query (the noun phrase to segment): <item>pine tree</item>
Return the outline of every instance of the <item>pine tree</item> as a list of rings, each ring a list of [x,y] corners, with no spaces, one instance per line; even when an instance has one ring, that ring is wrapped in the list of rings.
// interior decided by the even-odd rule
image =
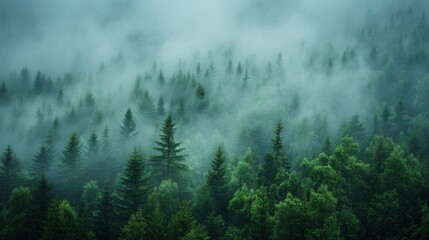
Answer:
[[[122,123],[120,127],[120,132],[125,141],[129,141],[132,137],[136,135],[136,124],[133,118],[133,116],[132,112],[130,108],[128,108],[122,121]]]
[[[63,151],[63,157],[61,158],[61,162],[60,166],[63,179],[63,181],[69,185],[69,194],[71,195],[72,203],[76,205],[76,199],[78,191],[78,187],[80,186],[81,180],[80,178],[81,170],[82,152],[83,154],[82,146],[80,142],[79,138],[76,132],[73,132],[69,140]]]
[[[49,168],[51,158],[50,160],[50,158],[47,147],[46,148],[45,144],[42,144],[39,149],[39,150],[34,157],[33,163],[32,170],[35,175],[41,175],[39,174],[47,173]]]
[[[140,153],[137,149],[134,149],[127,162],[122,176],[120,179],[120,183],[118,191],[120,203],[119,204],[120,209],[124,217],[128,218],[132,212],[135,212],[143,203],[147,197],[147,192],[146,179],[145,175],[143,162],[142,157]]]
[[[4,203],[7,199],[12,190],[20,184],[22,180],[22,173],[21,164],[19,160],[9,144],[5,151],[0,158],[1,162],[0,169],[0,189],[1,193],[0,201],[0,205]]]
[[[90,137],[88,141],[87,152],[87,158],[89,162],[97,161],[99,156],[99,141],[96,133],[94,132],[93,132]]]
[[[282,137],[283,126],[281,122],[280,121],[276,124],[274,132],[275,134],[274,140],[273,138],[272,141],[272,149],[274,153],[275,158],[278,159],[281,155],[283,151],[284,147]]]
[[[227,192],[228,192],[226,179],[225,176],[226,173],[224,163],[225,159],[222,147],[219,145],[215,154],[215,158],[212,161],[212,170],[208,172],[207,179],[207,183],[209,191],[214,203],[214,209],[216,214],[221,214],[225,218],[227,214]]]
[[[150,163],[152,167],[152,175],[155,182],[155,186],[159,184],[162,180],[171,179],[180,185],[183,181],[182,180],[182,173],[188,170],[188,166],[184,163],[185,159],[185,155],[179,155],[184,149],[180,147],[181,143],[176,142],[174,138],[175,130],[175,125],[172,120],[170,114],[165,120],[162,129],[162,133],[159,141],[155,141],[157,147],[154,147],[155,150],[159,152],[159,155],[154,156],[150,159]]]
[[[157,113],[154,103],[154,102],[148,91],[146,90],[142,99],[139,106],[140,110],[144,116],[148,118],[153,120],[156,119]]]
[[[134,213],[132,214],[128,222],[122,229],[122,233],[120,238],[118,239],[123,240],[140,240],[145,239],[145,236],[148,229],[148,226],[146,220],[143,216],[141,209]]]
[[[115,239],[116,234],[115,217],[116,217],[115,210],[115,205],[111,190],[107,185],[101,192],[101,198],[98,204],[97,209],[95,213],[95,227],[96,225],[95,233],[98,239],[104,239],[106,240]]]
[[[46,219],[46,215],[51,199],[50,192],[52,187],[47,181],[43,173],[40,178],[36,184],[31,191],[30,208],[30,216],[29,220],[30,220],[31,235],[36,239],[41,239],[42,235],[43,225]]]
[[[185,201],[186,202],[183,202],[178,212],[172,216],[169,225],[168,223],[169,235],[170,235],[169,239],[177,239],[177,240],[181,239],[189,233],[196,225],[196,220],[193,215],[190,206],[189,202]]]
[[[159,204],[157,204],[150,215],[148,220],[148,227],[149,225],[148,232],[148,239],[160,240],[164,240],[168,238],[166,238],[165,223],[166,225],[165,219],[165,215],[161,210],[159,206]]]

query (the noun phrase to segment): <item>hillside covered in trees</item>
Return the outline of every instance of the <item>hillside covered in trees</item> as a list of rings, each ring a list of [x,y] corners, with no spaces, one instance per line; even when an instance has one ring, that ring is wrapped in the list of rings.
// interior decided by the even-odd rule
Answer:
[[[78,1],[67,3],[40,1],[25,3],[6,0],[0,4],[0,239],[191,239],[212,240],[273,239],[429,239],[429,4],[425,1],[361,1],[357,3],[305,1],[186,1],[179,3],[135,1]]]

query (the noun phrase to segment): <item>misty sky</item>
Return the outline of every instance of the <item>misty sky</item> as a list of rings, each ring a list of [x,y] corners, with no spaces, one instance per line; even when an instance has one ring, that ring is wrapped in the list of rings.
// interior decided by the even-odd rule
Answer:
[[[210,51],[216,52],[222,49],[233,49],[238,56],[247,56],[253,54],[267,57],[281,50],[286,54],[293,52],[295,47],[303,42],[313,44],[325,42],[336,43],[348,42],[347,28],[352,28],[362,20],[369,9],[379,12],[388,8],[407,6],[408,1],[347,1],[339,0],[325,1],[307,0],[301,1],[295,0],[281,1],[277,0],[265,1],[260,0],[218,1],[201,1],[197,0],[181,1],[143,1],[127,0],[55,1],[51,0],[29,1],[1,0],[0,5],[0,70],[4,71],[27,66],[31,69],[40,69],[54,74],[79,68],[90,70],[107,61],[116,57],[121,53],[139,66],[149,66],[155,61],[162,62],[166,66],[176,64],[179,58],[185,58]],[[428,1],[415,1],[423,7],[429,7]]]

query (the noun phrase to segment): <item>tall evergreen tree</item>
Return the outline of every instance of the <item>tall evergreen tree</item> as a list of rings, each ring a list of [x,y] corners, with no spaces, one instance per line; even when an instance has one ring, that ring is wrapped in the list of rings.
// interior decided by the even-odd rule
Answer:
[[[153,148],[160,153],[158,155],[154,156],[150,159],[150,163],[152,167],[152,174],[155,186],[159,184],[162,180],[171,179],[179,184],[179,187],[183,182],[183,178],[182,174],[188,170],[188,166],[184,162],[186,156],[180,154],[184,149],[180,147],[181,143],[176,142],[174,137],[175,131],[175,123],[173,123],[172,117],[169,115],[165,120],[162,129],[162,133],[159,141],[155,141],[156,147]]]
[[[291,169],[290,168],[290,164],[285,154],[284,153],[284,147],[282,133],[283,135],[283,126],[281,122],[279,120],[276,125],[274,131],[275,135],[273,140],[272,138],[272,148],[276,163],[277,166],[280,167],[284,168],[287,170]]]
[[[45,144],[42,144],[39,149],[39,150],[34,157],[32,169],[34,175],[39,175],[43,173],[47,173],[50,163],[50,158],[47,147],[46,148]]]
[[[215,154],[215,156],[212,162],[212,170],[208,172],[207,178],[207,182],[208,188],[214,204],[214,209],[216,214],[221,214],[225,218],[227,214],[227,192],[228,192],[226,179],[225,176],[226,173],[224,163],[225,159],[222,147],[219,145]]]
[[[78,134],[75,131],[70,137],[68,142],[65,147],[63,151],[63,156],[60,163],[61,173],[64,182],[69,186],[68,195],[70,195],[73,204],[76,204],[76,196],[78,192],[78,188],[80,185],[81,181],[80,177],[81,173],[81,169],[82,153],[83,153],[82,146],[80,142]]]
[[[120,132],[125,141],[129,141],[135,134],[136,136],[136,124],[133,118],[133,116],[132,112],[130,108],[128,108],[122,121],[122,123],[120,127]]]
[[[137,149],[134,149],[129,158],[126,164],[123,175],[120,179],[120,183],[118,191],[119,197],[119,206],[122,213],[123,217],[129,218],[130,214],[138,209],[144,202],[147,197],[147,190],[145,172],[142,157],[140,153]]]
[[[8,197],[12,190],[20,184],[22,180],[22,173],[21,164],[18,158],[15,154],[10,145],[8,145],[6,149],[0,158],[1,162],[0,169],[0,192],[1,190],[0,205],[6,202]]]
[[[95,213],[95,220],[96,226],[95,233],[98,239],[106,239],[104,240],[116,239],[117,232],[116,229],[117,227],[115,226],[116,220],[115,204],[111,189],[107,186],[102,189],[101,194],[101,198],[98,204],[97,209]]]
[[[51,187],[45,177],[43,173],[40,178],[31,191],[31,196],[29,205],[30,211],[30,216],[29,220],[30,222],[31,236],[33,236],[33,239],[41,239],[43,230],[43,225],[46,219],[46,215],[51,199],[50,193]]]

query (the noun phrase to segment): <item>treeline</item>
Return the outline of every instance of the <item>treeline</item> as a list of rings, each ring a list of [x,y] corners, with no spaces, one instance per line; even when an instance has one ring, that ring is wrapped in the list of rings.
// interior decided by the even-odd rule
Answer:
[[[303,159],[296,169],[292,169],[285,153],[282,123],[276,124],[272,141],[272,150],[265,155],[261,163],[257,161],[251,149],[236,161],[227,161],[224,147],[220,144],[211,160],[211,167],[204,182],[195,193],[190,193],[185,179],[188,167],[183,161],[185,157],[181,152],[180,144],[174,140],[174,124],[170,116],[164,122],[159,140],[154,142],[160,155],[145,159],[139,149],[134,149],[130,154],[123,170],[114,185],[92,180],[83,184],[84,175],[80,166],[82,155],[78,136],[73,133],[63,151],[62,164],[62,174],[67,190],[62,199],[52,195],[51,186],[46,179],[43,168],[39,168],[37,177],[27,180],[18,160],[10,145],[1,156],[2,218],[1,238],[6,239],[130,239],[386,239],[423,239],[428,237],[429,209],[427,205],[429,195],[427,167],[411,155],[406,155],[403,148],[388,138],[376,136],[361,155],[358,144],[350,137],[343,137],[339,145],[328,152],[323,152],[313,159]]]

